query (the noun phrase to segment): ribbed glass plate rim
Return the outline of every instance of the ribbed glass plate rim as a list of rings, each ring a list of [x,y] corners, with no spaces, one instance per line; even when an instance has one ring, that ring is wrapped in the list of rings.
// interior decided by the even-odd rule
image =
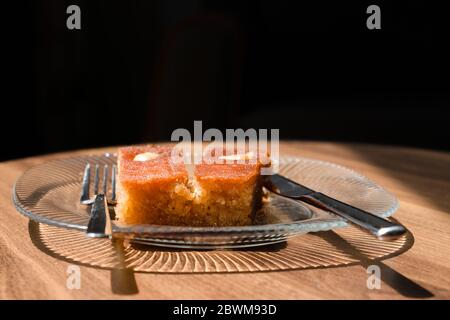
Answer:
[[[306,219],[288,223],[278,223],[261,225],[218,227],[203,227],[173,226],[155,225],[113,226],[114,232],[132,235],[132,238],[138,239],[140,235],[150,234],[153,239],[158,239],[158,235],[165,236],[169,235],[178,236],[188,235],[192,236],[196,234],[200,236],[213,236],[235,234],[249,233],[254,237],[259,234],[267,240],[268,233],[278,234],[285,233],[285,238],[292,234],[311,232],[324,231],[347,226],[347,223],[341,218],[336,216],[319,214],[321,210],[317,211],[313,209],[313,217]],[[43,163],[28,169],[17,179],[13,187],[12,196],[13,203],[18,211],[25,216],[37,222],[60,227],[85,231],[87,226],[83,224],[73,223],[58,220],[50,219],[35,213],[30,209],[26,208],[21,202],[16,189],[21,180],[32,170],[36,170],[45,165],[55,164],[67,161],[74,161],[78,160],[87,162],[95,157],[107,157],[110,159],[115,159],[117,154],[111,153],[96,154],[84,155],[53,160]],[[330,162],[303,157],[293,156],[280,156],[280,166],[290,164],[294,162],[308,162],[345,171],[351,175],[368,183],[390,198],[392,203],[389,209],[384,212],[375,213],[385,218],[390,216],[399,208],[399,203],[396,197],[381,186],[375,183],[363,175],[349,168]]]

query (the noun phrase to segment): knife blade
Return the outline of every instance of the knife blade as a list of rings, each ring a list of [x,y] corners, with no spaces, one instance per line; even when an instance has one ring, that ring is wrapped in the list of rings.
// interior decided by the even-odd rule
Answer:
[[[406,228],[400,224],[384,219],[378,216],[335,199],[306,187],[279,174],[263,176],[263,186],[269,190],[281,196],[305,202],[319,208],[324,209],[342,217],[348,221],[369,232],[378,238],[383,240],[390,239],[394,239],[399,237],[406,233]]]

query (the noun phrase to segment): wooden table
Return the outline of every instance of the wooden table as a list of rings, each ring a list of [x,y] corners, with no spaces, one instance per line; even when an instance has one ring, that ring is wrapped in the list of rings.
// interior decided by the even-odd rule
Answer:
[[[382,283],[380,289],[369,290],[366,284],[368,276],[366,269],[361,265],[316,269],[309,269],[275,272],[196,274],[169,274],[135,273],[136,289],[132,294],[114,294],[111,287],[111,271],[81,266],[82,284],[80,289],[69,290],[66,286],[68,262],[53,257],[35,247],[30,238],[27,219],[16,211],[11,200],[11,190],[14,182],[25,169],[52,159],[87,153],[82,151],[41,156],[0,163],[0,299],[119,299],[124,298],[169,299],[381,299],[426,298],[430,296],[437,298],[450,298],[450,154],[438,152],[395,147],[309,142],[284,142],[281,146],[281,153],[326,160],[352,168],[365,175],[395,194],[400,200],[401,206],[395,217],[411,231],[415,239],[414,246],[400,255],[380,262]]]

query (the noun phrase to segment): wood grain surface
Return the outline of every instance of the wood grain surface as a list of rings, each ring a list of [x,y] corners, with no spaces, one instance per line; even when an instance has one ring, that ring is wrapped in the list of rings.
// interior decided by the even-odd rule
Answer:
[[[28,219],[17,212],[12,204],[11,193],[14,182],[26,169],[52,159],[116,149],[84,150],[23,159],[0,163],[0,298],[5,299],[363,299],[450,298],[450,154],[431,151],[394,147],[312,142],[283,142],[280,148],[281,153],[330,161],[349,167],[363,174],[395,194],[400,202],[400,208],[394,216],[410,230],[414,238],[413,246],[400,255],[373,263],[381,267],[381,289],[367,289],[368,274],[366,268],[371,263],[356,251],[349,254],[360,255],[361,263],[349,266],[270,272],[193,274],[127,273],[84,266],[80,266],[81,276],[81,289],[68,289],[66,284],[70,262],[55,257],[33,243],[29,233],[33,230]]]

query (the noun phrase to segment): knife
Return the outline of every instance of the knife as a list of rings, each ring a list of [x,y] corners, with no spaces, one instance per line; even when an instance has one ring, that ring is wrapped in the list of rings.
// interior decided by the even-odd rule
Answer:
[[[302,201],[319,208],[324,209],[342,217],[363,229],[369,232],[378,238],[384,240],[397,238],[406,233],[406,228],[400,224],[392,222],[375,215],[332,198],[322,193],[317,192],[287,178],[278,174],[269,175],[263,176],[263,184],[265,188],[281,196]]]

